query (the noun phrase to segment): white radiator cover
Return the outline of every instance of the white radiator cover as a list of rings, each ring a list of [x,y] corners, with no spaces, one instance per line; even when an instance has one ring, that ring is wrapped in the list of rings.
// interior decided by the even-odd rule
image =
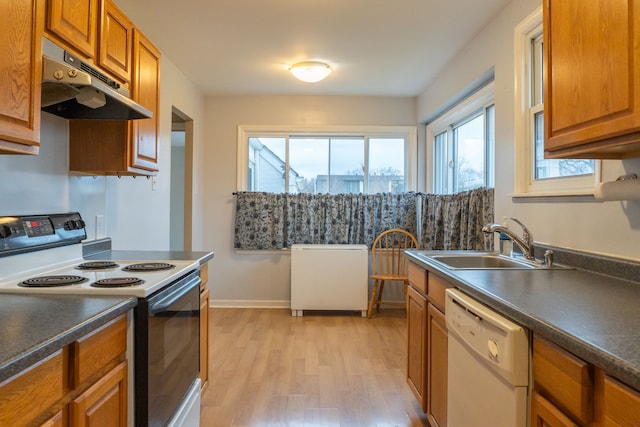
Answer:
[[[305,310],[361,311],[362,316],[365,317],[368,304],[368,251],[366,245],[292,245],[291,252],[291,304],[292,316],[301,316]]]

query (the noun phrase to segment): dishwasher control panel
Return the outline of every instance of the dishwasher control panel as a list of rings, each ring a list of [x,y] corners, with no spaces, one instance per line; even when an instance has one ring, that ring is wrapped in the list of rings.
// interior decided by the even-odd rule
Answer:
[[[528,381],[528,335],[525,329],[456,289],[446,289],[446,322],[450,338],[458,339],[473,353],[484,360],[498,374],[514,385],[526,385]]]

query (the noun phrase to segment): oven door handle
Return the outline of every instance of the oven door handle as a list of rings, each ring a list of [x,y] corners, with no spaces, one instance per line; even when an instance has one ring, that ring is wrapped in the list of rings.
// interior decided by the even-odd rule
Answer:
[[[149,310],[153,314],[164,311],[174,303],[186,294],[195,286],[199,286],[201,282],[200,276],[196,276],[189,280],[170,293],[159,300],[150,305]]]

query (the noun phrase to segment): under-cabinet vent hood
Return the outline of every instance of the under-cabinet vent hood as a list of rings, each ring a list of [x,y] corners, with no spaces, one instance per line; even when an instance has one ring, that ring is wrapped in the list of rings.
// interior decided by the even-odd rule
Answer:
[[[75,56],[47,39],[43,37],[43,73],[41,107],[43,111],[69,119],[129,120],[149,118],[153,116],[152,112],[130,99],[128,89],[98,70],[85,63]]]

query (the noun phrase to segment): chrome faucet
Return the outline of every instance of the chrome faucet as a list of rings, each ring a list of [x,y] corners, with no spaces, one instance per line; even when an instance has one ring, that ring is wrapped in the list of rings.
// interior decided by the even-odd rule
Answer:
[[[510,229],[502,225],[490,223],[483,226],[482,231],[486,233],[503,233],[513,241],[521,250],[525,258],[529,260],[535,260],[534,253],[533,239],[532,235],[525,225],[515,218],[508,219],[512,220],[521,226],[523,233],[522,238]]]

